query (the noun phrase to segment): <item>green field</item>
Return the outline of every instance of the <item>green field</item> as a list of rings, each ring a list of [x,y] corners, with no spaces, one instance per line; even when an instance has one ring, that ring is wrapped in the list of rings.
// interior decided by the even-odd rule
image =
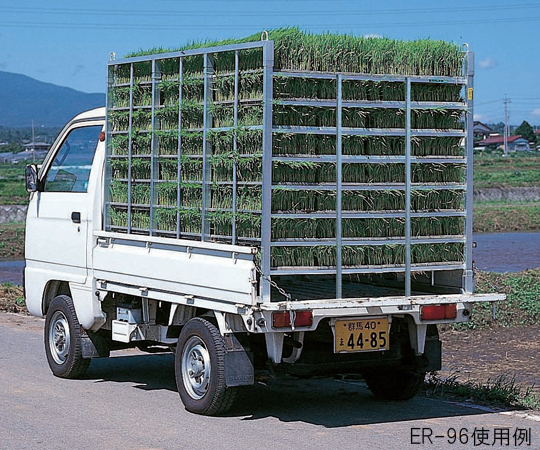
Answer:
[[[0,205],[21,204],[28,204],[28,195],[25,189],[24,172],[25,168],[24,164],[15,165],[7,164],[0,164]]]

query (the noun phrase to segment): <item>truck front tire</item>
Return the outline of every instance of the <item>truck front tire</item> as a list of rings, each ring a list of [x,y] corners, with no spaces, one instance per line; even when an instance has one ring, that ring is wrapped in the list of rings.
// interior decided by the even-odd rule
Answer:
[[[188,411],[205,415],[215,415],[222,414],[231,408],[236,394],[236,388],[227,388],[226,384],[224,356],[226,347],[223,339],[217,328],[210,322],[202,318],[194,318],[187,322],[179,336],[175,358],[175,374],[178,391],[184,405]]]
[[[44,339],[47,359],[52,372],[55,376],[63,378],[77,378],[83,375],[86,371],[90,363],[90,359],[82,358],[81,328],[76,315],[72,299],[66,295],[59,295],[53,299],[49,307],[46,315]]]

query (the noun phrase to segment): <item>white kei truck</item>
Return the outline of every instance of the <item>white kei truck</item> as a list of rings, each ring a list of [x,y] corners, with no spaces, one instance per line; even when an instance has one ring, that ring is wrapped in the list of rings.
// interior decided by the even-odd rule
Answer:
[[[273,69],[273,41],[256,42],[110,60],[107,107],[84,112],[71,120],[59,134],[43,163],[26,167],[26,186],[30,196],[26,225],[25,297],[30,314],[46,318],[44,336],[46,357],[53,375],[64,378],[82,377],[93,358],[108,357],[111,351],[133,347],[146,351],[174,352],[176,385],[187,411],[208,415],[224,414],[242,394],[242,386],[254,384],[259,375],[307,377],[324,374],[362,374],[370,390],[381,399],[405,400],[415,395],[427,372],[441,369],[441,345],[436,325],[469,321],[473,303],[501,301],[503,294],[475,294],[472,255],[472,54],[466,54],[468,71],[461,77],[382,76],[354,74],[277,71]],[[287,157],[272,155],[272,137],[281,132],[323,134],[338,139],[336,154],[320,158],[339,167],[347,163],[397,163],[388,157],[368,160],[342,155],[340,142],[347,134],[398,135],[407,141],[406,154],[394,158],[408,170],[409,178],[395,183],[354,185],[338,179],[333,183],[289,187],[293,189],[333,190],[339,197],[343,191],[399,191],[405,195],[407,208],[400,211],[342,211],[339,203],[333,212],[320,213],[297,211],[295,217],[317,218],[322,215],[337,221],[337,236],[323,241],[341,253],[345,246],[389,244],[384,235],[353,241],[342,236],[341,222],[348,217],[400,217],[406,225],[406,235],[391,242],[405,249],[406,261],[392,265],[343,265],[339,259],[335,266],[277,266],[270,257],[273,247],[319,245],[314,239],[278,240],[271,237],[272,220],[285,213],[272,209],[272,195],[281,187],[272,180],[272,163]],[[238,121],[226,129],[212,123],[212,82],[218,76],[212,72],[213,61],[228,51],[237,57],[231,76],[237,86],[242,74],[238,54],[255,49],[262,51],[263,92],[258,104],[264,109],[262,123],[251,127],[262,134],[262,176],[257,185],[262,191],[262,232],[258,239],[242,239],[234,228],[229,240],[214,233],[204,213],[212,210],[210,193],[217,183],[212,177],[210,133],[231,132]],[[181,64],[176,86],[182,86],[182,60],[194,56],[204,59],[204,73],[199,77],[204,95],[204,121],[192,132],[203,135],[202,224],[199,235],[183,228],[160,230],[157,204],[161,170],[160,133],[155,132],[163,105],[164,62]],[[409,119],[403,129],[383,130],[336,127],[288,127],[272,124],[272,81],[279,76],[337,80],[338,85],[349,79],[401,83],[408,96],[399,102],[347,102],[341,98],[341,88],[335,100],[288,100],[304,106],[316,101],[320,107],[349,108],[399,108],[409,114],[416,109],[451,108],[464,114],[462,130],[416,130]],[[442,136],[460,137],[467,151],[449,162],[465,166],[466,182],[450,186],[432,183],[430,190],[454,189],[463,193],[464,208],[421,212],[411,209],[411,194],[428,187],[410,180],[410,166],[427,162],[411,154],[410,141],[416,136]],[[466,225],[462,234],[421,237],[412,235],[409,224],[421,215],[461,217]],[[459,103],[416,102],[410,98],[410,85],[456,83],[471,94]],[[411,247],[428,242],[461,244],[464,258],[460,261],[419,263],[411,259]],[[133,123],[143,112],[150,117],[148,150],[135,152],[143,131]],[[150,175],[145,178],[131,169],[122,175],[116,168],[121,157],[133,168],[136,160],[149,161]],[[111,195],[112,184],[122,182],[131,193],[123,203]],[[151,192],[147,204],[132,201],[134,191],[143,185]],[[136,81],[138,63],[152,66],[151,77]],[[145,105],[136,105],[136,90],[147,89],[150,94]],[[114,88],[128,92],[127,104],[115,103]],[[111,208],[126,214],[126,227],[111,218]],[[124,157],[115,150],[114,142],[121,137],[127,144]],[[230,103],[236,109],[244,103],[236,91]],[[113,120],[121,114],[128,119],[123,130]],[[234,197],[243,181],[236,177],[231,182]],[[173,158],[183,164],[181,143]],[[134,220],[145,212],[149,224]],[[244,184],[254,190],[255,182]]]

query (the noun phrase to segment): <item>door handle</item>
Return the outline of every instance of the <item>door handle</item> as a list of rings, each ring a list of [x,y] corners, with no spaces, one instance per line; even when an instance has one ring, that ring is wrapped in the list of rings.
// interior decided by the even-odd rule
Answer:
[[[79,212],[72,212],[71,215],[71,219],[73,223],[81,224],[81,213]]]

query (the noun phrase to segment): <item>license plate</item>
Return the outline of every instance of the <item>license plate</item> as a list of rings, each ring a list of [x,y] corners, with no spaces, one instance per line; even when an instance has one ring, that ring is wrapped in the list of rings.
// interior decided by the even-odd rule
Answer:
[[[335,353],[359,352],[385,350],[389,350],[389,319],[386,317],[373,317],[365,319],[356,319],[336,320],[334,326],[334,349]]]

